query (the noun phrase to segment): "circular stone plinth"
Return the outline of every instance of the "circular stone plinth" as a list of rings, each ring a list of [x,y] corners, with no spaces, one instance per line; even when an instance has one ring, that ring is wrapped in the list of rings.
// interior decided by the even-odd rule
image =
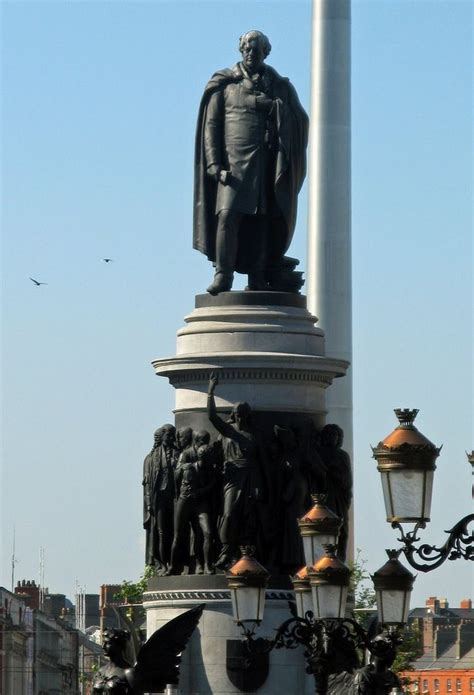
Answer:
[[[145,603],[157,602],[169,605],[181,601],[204,602],[209,599],[215,601],[230,601],[230,593],[225,575],[221,574],[213,575],[183,575],[163,577],[155,577],[149,580],[147,589],[144,595]],[[285,601],[294,600],[293,588],[289,576],[284,575],[272,576],[269,580],[266,596],[266,600],[272,600]]]
[[[176,392],[176,415],[182,420],[186,413],[206,413],[208,378],[213,370],[219,373],[219,386],[215,395],[218,410],[226,412],[237,402],[246,400],[255,411],[301,414],[322,422],[325,412],[325,390],[335,378],[344,375],[348,365],[345,361],[333,359],[325,355],[324,332],[315,325],[317,319],[306,309],[306,298],[301,295],[278,292],[227,292],[215,296],[199,294],[196,298],[196,307],[185,319],[186,325],[178,331],[176,357],[155,360],[153,364],[157,375],[168,377]]]
[[[303,295],[284,292],[242,291],[232,291],[221,293],[215,296],[208,294],[195,295],[195,308],[226,306],[234,306],[238,305],[243,306],[281,306],[301,308],[306,308],[306,297]]]

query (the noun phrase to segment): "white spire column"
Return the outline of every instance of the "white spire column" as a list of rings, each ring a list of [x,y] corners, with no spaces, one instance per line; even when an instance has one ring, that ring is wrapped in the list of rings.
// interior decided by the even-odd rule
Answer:
[[[312,39],[312,66],[309,171],[309,212],[307,286],[308,309],[320,319],[318,325],[324,330],[326,338],[326,355],[352,362],[351,227],[351,68],[350,0],[313,0]],[[352,456],[352,376],[350,368],[347,375],[335,381],[326,393],[327,422],[337,423],[343,428],[345,435],[344,447]]]

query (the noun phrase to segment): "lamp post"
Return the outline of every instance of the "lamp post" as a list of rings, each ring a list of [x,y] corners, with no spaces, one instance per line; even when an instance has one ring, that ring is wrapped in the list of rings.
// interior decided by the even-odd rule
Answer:
[[[304,547],[306,566],[300,569],[292,579],[296,602],[291,617],[279,626],[273,639],[255,638],[255,632],[263,617],[265,590],[269,577],[268,571],[253,558],[254,548],[242,548],[242,558],[228,571],[227,580],[231,591],[234,620],[242,627],[244,639],[242,649],[246,655],[245,668],[252,668],[258,658],[276,648],[296,648],[303,645],[307,672],[314,676],[316,695],[327,695],[329,675],[356,671],[338,692],[349,694],[353,687],[362,689],[355,691],[376,695],[380,693],[395,695],[402,692],[400,682],[390,669],[401,641],[400,630],[407,622],[411,592],[415,578],[397,559],[402,553],[412,567],[423,572],[435,569],[447,559],[474,559],[474,534],[468,532],[468,527],[474,520],[474,514],[463,517],[448,533],[448,541],[440,548],[424,544],[416,546],[418,532],[430,519],[433,482],[436,460],[441,451],[413,426],[418,410],[397,409],[398,427],[372,450],[381,476],[387,519],[401,534],[402,549],[387,551],[388,561],[372,575],[375,590],[378,616],[378,634],[364,629],[354,620],[346,616],[346,603],[350,577],[350,570],[335,554],[337,538],[342,522],[326,505],[326,495],[314,495],[312,508],[298,521]],[[360,669],[359,650],[369,650],[373,662]],[[404,532],[402,524],[415,524],[413,531]],[[474,451],[466,456],[474,467]],[[416,555],[424,562],[417,562]]]
[[[252,557],[253,547],[242,548],[243,556],[227,573],[228,585],[231,591],[234,619],[242,628],[244,640],[244,649],[247,655],[246,668],[252,668],[258,657],[280,648],[293,649],[303,645],[307,672],[313,675],[316,695],[327,695],[330,675],[347,671],[351,672],[361,666],[359,650],[367,650],[378,659],[385,674],[395,654],[396,647],[400,641],[399,628],[406,620],[410,593],[415,579],[398,561],[396,551],[390,551],[389,561],[375,573],[373,577],[378,599],[381,603],[379,610],[385,621],[382,632],[376,637],[365,630],[356,621],[346,617],[346,601],[350,578],[350,569],[335,556],[335,545],[326,545],[324,556],[317,559],[312,566],[302,568],[292,579],[296,597],[296,612],[279,626],[273,639],[255,638],[255,630],[262,620],[263,612],[262,593],[269,577],[268,572]]]
[[[432,546],[427,544],[415,545],[419,540],[418,531],[425,528],[430,519],[433,482],[435,467],[435,461],[441,449],[432,444],[413,424],[419,410],[396,409],[395,413],[399,421],[399,426],[372,450],[381,476],[387,520],[392,526],[400,531],[402,537],[397,540],[403,543],[402,551],[410,565],[419,571],[426,572],[434,570],[448,559],[453,560],[463,558],[467,560],[474,560],[474,532],[469,533],[469,527],[474,521],[474,514],[467,515],[460,520],[448,531],[448,538],[442,547]],[[414,528],[406,532],[401,524],[414,524]],[[471,463],[474,455],[466,454]]]

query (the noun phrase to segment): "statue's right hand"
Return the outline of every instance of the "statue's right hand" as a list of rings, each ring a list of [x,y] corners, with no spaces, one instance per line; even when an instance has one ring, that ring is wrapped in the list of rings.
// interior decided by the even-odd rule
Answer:
[[[207,169],[207,174],[217,182],[220,180],[220,174],[222,170],[223,167],[217,164],[211,164]]]
[[[211,395],[214,391],[219,382],[218,378],[217,373],[213,372],[211,372],[209,383],[209,392]]]

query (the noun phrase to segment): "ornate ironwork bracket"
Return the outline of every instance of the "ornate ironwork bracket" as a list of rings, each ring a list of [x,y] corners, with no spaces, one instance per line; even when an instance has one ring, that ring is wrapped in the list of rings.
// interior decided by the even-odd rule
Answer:
[[[398,630],[394,628],[387,629],[376,638],[351,619],[315,619],[311,611],[303,617],[291,617],[278,628],[273,639],[254,638],[254,629],[243,627],[244,641],[248,655],[248,668],[257,659],[269,654],[273,649],[295,649],[303,646],[307,673],[313,675],[315,683],[315,694],[324,695],[328,692],[329,676],[345,671],[352,672],[361,667],[360,650],[367,650],[375,657],[391,663],[390,654],[394,654],[401,640]]]
[[[426,522],[421,522],[416,524],[413,530],[406,533],[400,523],[394,521],[391,527],[400,531],[401,536],[398,540],[403,544],[402,551],[411,567],[422,572],[428,572],[434,570],[447,560],[456,560],[462,558],[466,560],[474,560],[474,530],[469,534],[469,525],[474,523],[474,513],[466,516],[458,522],[449,530],[444,532],[450,535],[443,546],[437,547],[425,543],[418,546],[414,545],[420,540],[418,534],[419,530],[425,528]]]

